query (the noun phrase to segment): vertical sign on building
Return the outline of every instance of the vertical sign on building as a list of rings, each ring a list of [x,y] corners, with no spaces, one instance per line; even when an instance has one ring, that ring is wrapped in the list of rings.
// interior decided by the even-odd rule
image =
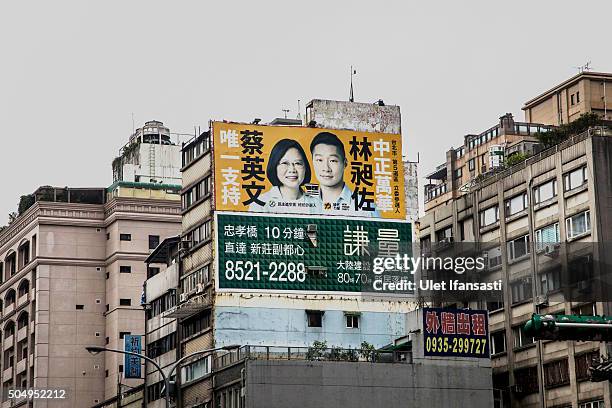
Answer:
[[[141,358],[131,355],[126,354],[124,361],[124,378],[141,378]],[[140,354],[142,351],[141,336],[137,335],[124,335],[124,351],[129,352]]]

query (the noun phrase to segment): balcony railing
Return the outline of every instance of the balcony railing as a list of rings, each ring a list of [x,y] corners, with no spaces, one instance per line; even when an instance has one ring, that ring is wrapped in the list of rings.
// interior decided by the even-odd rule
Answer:
[[[213,366],[216,370],[226,367],[239,361],[247,359],[256,360],[287,360],[310,361],[360,362],[381,363],[412,363],[412,351],[406,351],[367,350],[355,349],[327,348],[303,347],[256,346],[247,345],[236,350],[219,356],[215,358]]]

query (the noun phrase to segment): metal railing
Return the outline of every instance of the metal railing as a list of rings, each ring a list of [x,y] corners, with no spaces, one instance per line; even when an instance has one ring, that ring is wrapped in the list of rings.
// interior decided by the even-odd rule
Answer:
[[[490,174],[474,184],[470,189],[478,189],[494,183],[545,158],[551,156],[568,147],[584,140],[592,136],[608,136],[612,135],[612,130],[607,127],[593,127],[583,132],[573,136],[549,148],[542,151],[511,167],[502,171]]]
[[[356,362],[385,363],[412,363],[412,351],[397,351],[375,350],[330,348],[306,347],[255,346],[253,345],[246,345],[225,354],[215,357],[213,365],[214,369],[218,370],[243,360],[249,359],[254,360],[292,360],[303,361]]]

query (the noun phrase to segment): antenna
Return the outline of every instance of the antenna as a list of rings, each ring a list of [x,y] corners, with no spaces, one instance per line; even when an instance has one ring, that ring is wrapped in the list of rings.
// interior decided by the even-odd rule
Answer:
[[[590,59],[587,63],[581,66],[575,67],[578,71],[580,73],[588,72],[593,70],[592,65],[591,67],[591,62]]]
[[[282,110],[284,113],[284,118],[287,119],[287,113],[291,111],[288,109],[282,109]]]
[[[351,64],[350,71],[350,91],[349,102],[354,102],[353,80],[353,75],[357,74],[356,73],[356,68],[355,70]]]

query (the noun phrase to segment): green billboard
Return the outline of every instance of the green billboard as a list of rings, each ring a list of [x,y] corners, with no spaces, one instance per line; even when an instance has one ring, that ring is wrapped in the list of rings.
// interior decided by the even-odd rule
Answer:
[[[324,216],[313,217],[297,215],[286,216],[217,212],[215,229],[217,262],[217,289],[232,291],[305,291],[328,292],[372,292],[372,261],[374,257],[411,253],[411,223],[405,222]]]

